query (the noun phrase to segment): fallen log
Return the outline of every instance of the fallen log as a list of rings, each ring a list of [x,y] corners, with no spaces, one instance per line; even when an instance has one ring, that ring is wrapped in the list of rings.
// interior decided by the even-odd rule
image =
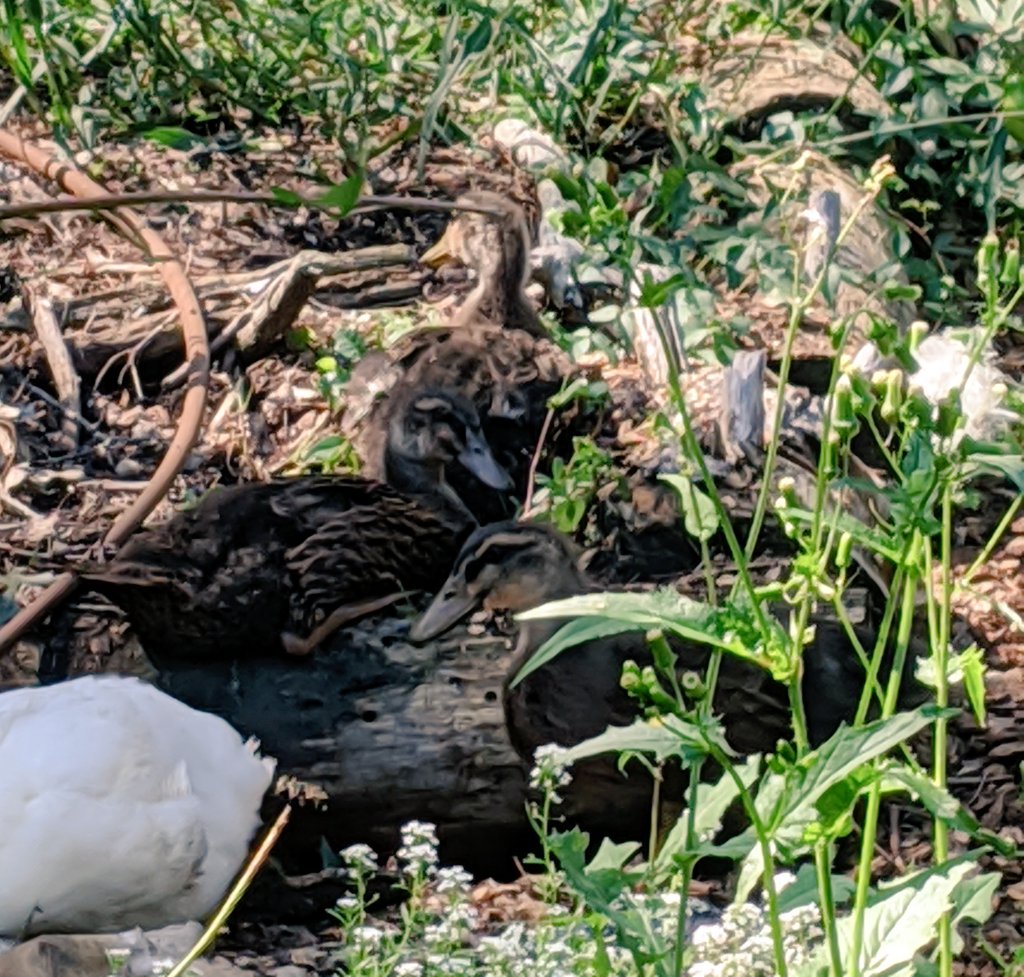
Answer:
[[[495,633],[472,634],[463,628],[419,647],[408,642],[408,621],[382,616],[345,629],[307,660],[271,659],[193,664],[161,662],[160,687],[191,706],[221,715],[244,735],[258,737],[263,752],[278,759],[278,773],[313,787],[313,798],[322,791],[321,803],[299,803],[275,853],[291,873],[321,868],[322,839],[332,852],[354,842],[366,842],[384,856],[397,850],[400,826],[413,818],[437,823],[443,862],[461,864],[478,873],[502,876],[514,874],[513,858],[537,850],[536,838],[525,816],[530,766],[513,750],[506,727],[501,695],[512,655],[512,638]],[[607,796],[566,790],[565,814],[595,834],[647,838],[650,823],[649,780],[639,769],[619,784],[607,784]]]
[[[244,734],[258,737],[264,752],[277,758],[279,772],[323,790],[323,803],[299,805],[277,851],[294,871],[318,868],[321,837],[334,852],[357,840],[385,853],[396,850],[400,825],[411,818],[437,822],[444,858],[486,871],[496,861],[511,869],[510,854],[524,838],[527,767],[509,743],[500,696],[512,647],[506,637],[460,632],[420,647],[407,642],[408,622],[380,617],[339,634],[307,661],[269,659],[195,665],[162,663],[160,683],[164,690],[195,707],[219,714]]]

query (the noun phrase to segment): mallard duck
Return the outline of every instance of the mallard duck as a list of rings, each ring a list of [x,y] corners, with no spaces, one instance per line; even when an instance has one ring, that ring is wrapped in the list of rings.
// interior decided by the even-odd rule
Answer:
[[[343,428],[361,450],[371,472],[380,462],[379,442],[390,410],[389,401],[408,391],[430,386],[457,390],[475,403],[487,437],[521,493],[525,487],[529,463],[546,416],[548,399],[557,392],[572,369],[566,354],[546,338],[542,326],[523,289],[529,274],[529,233],[523,212],[515,203],[492,192],[476,191],[458,197],[457,205],[468,208],[453,220],[441,240],[424,254],[422,261],[435,266],[455,259],[474,269],[478,284],[447,327],[419,329],[401,338],[390,350],[371,353],[358,364],[348,385]],[[484,511],[481,517],[492,518],[493,512]]]
[[[54,931],[89,932],[158,927],[204,917],[215,907],[244,860],[259,822],[261,801],[274,773],[274,761],[258,758],[252,746],[218,716],[197,711],[133,677],[86,676],[52,686],[17,689],[0,695],[0,934],[11,937]]]
[[[465,468],[482,485],[498,491],[509,486],[508,476],[494,460],[472,405],[458,394],[430,390],[405,399],[389,425],[384,465],[389,484],[354,476],[312,476],[216,489],[195,507],[133,538],[111,563],[83,568],[84,581],[119,604],[127,613],[151,659],[233,657],[277,653],[308,654],[329,634],[349,621],[393,603],[409,589],[432,589],[449,567],[474,522],[467,506],[446,480],[455,467]]]
[[[421,641],[434,637],[477,608],[518,613],[552,600],[594,591],[595,585],[578,568],[572,543],[544,524],[500,523],[477,529],[466,541],[445,584],[411,630],[412,640]],[[566,651],[505,693],[506,718],[513,745],[526,757],[531,757],[538,746],[549,743],[569,746],[603,731],[608,725],[626,725],[636,717],[635,706],[619,685],[623,665],[628,658],[647,665],[651,660],[643,633],[630,632],[584,643]],[[729,744],[741,754],[770,751],[791,731],[787,691],[759,667],[726,654],[722,661],[716,692],[715,709],[721,715]],[[804,698],[811,743],[819,744],[832,735],[844,719],[852,718],[865,677],[849,640],[837,622],[817,617],[815,639],[804,651]],[[521,622],[515,660],[510,664],[509,677],[515,676],[535,651],[565,623],[562,619]],[[683,670],[702,670],[708,662],[707,646],[682,645],[674,647]]]

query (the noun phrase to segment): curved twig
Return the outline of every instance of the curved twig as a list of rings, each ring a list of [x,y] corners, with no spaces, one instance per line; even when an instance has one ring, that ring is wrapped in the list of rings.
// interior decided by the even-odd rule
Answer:
[[[239,190],[231,191],[192,189],[180,191],[145,191],[111,194],[102,191],[86,198],[77,196],[40,201],[30,201],[0,205],[0,220],[49,213],[72,211],[100,211],[154,203],[213,203],[218,202],[257,203],[269,206],[293,209],[298,206],[329,211],[340,209],[325,196],[307,198],[289,191],[289,199],[277,194]],[[397,208],[416,211],[471,212],[502,217],[502,212],[484,206],[460,205],[454,201],[432,198],[391,195],[367,195],[360,198],[343,216],[388,208]]]
[[[172,299],[179,311],[189,376],[177,429],[160,464],[142,493],[115,521],[103,539],[103,547],[119,547],[165,495],[171,483],[182,467],[199,434],[206,400],[209,364],[209,351],[201,307],[183,267],[163,240],[130,210],[115,209],[103,216],[127,239],[137,242],[156,264]],[[59,161],[45,151],[0,128],[0,153],[26,165],[76,196],[83,209],[104,209],[109,197],[104,188],[68,162]],[[75,589],[77,578],[73,572],[64,572],[36,599],[0,628],[0,652],[6,650],[18,637],[52,610]],[[38,213],[39,209],[22,212]]]

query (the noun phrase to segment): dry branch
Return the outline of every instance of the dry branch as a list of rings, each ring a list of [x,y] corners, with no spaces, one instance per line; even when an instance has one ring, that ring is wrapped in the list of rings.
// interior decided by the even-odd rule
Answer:
[[[81,415],[81,384],[52,305],[48,300],[36,294],[26,286],[23,290],[23,301],[46,359],[56,389],[63,414],[61,429],[70,450],[78,446],[78,419]]]

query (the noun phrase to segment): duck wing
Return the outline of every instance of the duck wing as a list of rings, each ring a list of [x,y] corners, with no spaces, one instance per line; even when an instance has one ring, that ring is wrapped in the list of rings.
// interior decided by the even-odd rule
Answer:
[[[287,587],[282,585],[282,569],[287,551],[352,513],[380,512],[385,519],[389,510],[409,504],[407,497],[385,485],[352,476],[313,476],[260,484],[236,486],[212,491],[193,509],[181,512],[166,523],[136,535],[110,563],[83,567],[82,578],[125,610],[151,658],[222,658],[277,652],[275,636],[287,626],[290,611]]]
[[[430,590],[446,576],[471,528],[461,516],[394,492],[378,496],[372,505],[354,507],[339,518],[325,521],[315,532],[285,554],[285,564],[290,580],[290,619],[299,631],[308,633],[340,608],[358,605],[407,590]]]

